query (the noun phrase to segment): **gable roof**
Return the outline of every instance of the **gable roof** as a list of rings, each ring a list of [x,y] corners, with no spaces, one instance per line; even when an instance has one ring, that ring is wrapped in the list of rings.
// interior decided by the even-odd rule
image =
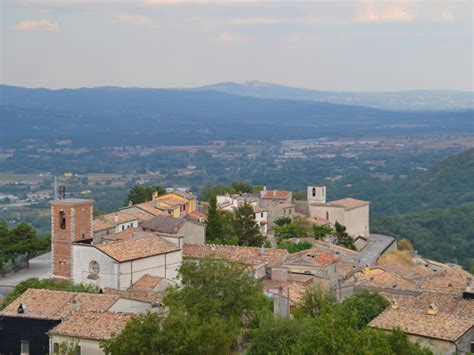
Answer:
[[[159,232],[171,234],[176,234],[186,221],[181,218],[176,218],[169,216],[157,216],[145,222],[140,226],[143,228],[152,230],[156,232]]]
[[[130,290],[141,290],[152,291],[160,282],[163,278],[157,276],[153,276],[148,274],[146,274],[141,277],[134,283],[132,285],[129,289]]]
[[[369,202],[352,198],[343,198],[345,199],[341,199],[329,202],[326,204],[333,206],[343,207],[346,209],[350,209],[363,206],[369,204]]]
[[[288,259],[288,262],[292,264],[313,265],[319,266],[323,267],[331,264],[337,261],[338,259],[337,257],[326,251],[323,251],[318,248],[315,247],[299,252],[291,254]]]
[[[120,212],[112,213],[100,216],[93,220],[93,230],[95,232],[113,228],[120,224],[136,221],[138,219],[134,216],[126,213]]]
[[[183,257],[199,258],[210,257],[215,257],[234,262],[238,262],[247,265],[257,266],[262,265],[279,265],[285,261],[289,254],[286,249],[268,248],[245,247],[222,245],[212,245],[208,244],[204,245],[190,244],[184,244],[183,249]]]
[[[28,289],[4,309],[1,314],[5,316],[25,317],[30,318],[59,320],[69,316],[74,309],[78,311],[105,310],[109,309],[117,300],[120,297],[116,295],[109,295],[89,293],[62,291],[42,289]],[[25,308],[24,314],[18,314],[18,309],[21,303]]]
[[[419,336],[433,338],[453,342],[457,341],[458,339],[474,326],[473,320],[457,316],[440,313],[433,315],[427,314],[427,312],[417,310],[401,309],[403,308],[396,309],[389,307],[383,312],[369,323],[370,327],[388,330],[392,330],[398,327],[406,333]]]
[[[267,191],[263,192],[262,197],[264,199],[286,199],[290,196],[291,192],[287,191],[277,190],[265,190]]]
[[[89,312],[74,312],[71,317],[63,321],[49,332],[48,334],[68,336],[86,339],[101,340],[109,339],[114,334],[120,333],[127,323],[133,316],[133,314],[108,312],[89,311]]]
[[[118,241],[95,245],[94,247],[98,249],[107,255],[119,262],[123,262],[172,252],[180,250],[180,248],[158,236],[148,236],[139,238],[122,241]]]

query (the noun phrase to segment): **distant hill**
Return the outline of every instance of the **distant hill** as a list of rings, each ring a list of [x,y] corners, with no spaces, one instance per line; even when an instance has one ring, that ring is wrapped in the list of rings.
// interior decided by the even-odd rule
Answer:
[[[371,230],[391,234],[399,238],[409,238],[422,255],[443,261],[459,263],[467,268],[474,266],[474,148],[466,151],[443,160],[430,169],[421,179],[412,186],[407,186],[407,191],[383,197],[386,204],[385,210],[391,210],[393,204],[399,204],[400,214],[387,213],[384,217],[379,214],[373,221]],[[382,200],[373,203],[383,204]]]
[[[0,85],[0,142],[4,145],[22,146],[28,140],[47,142],[53,139],[72,139],[75,145],[91,145],[158,144],[169,145],[206,144],[211,140],[259,139],[275,141],[285,139],[326,137],[331,136],[403,135],[443,133],[459,133],[474,129],[473,111],[429,112],[401,112],[377,109],[359,106],[300,100],[256,98],[209,91],[126,88],[109,87],[53,90],[43,89],[32,89]]]
[[[474,109],[474,92],[455,91],[445,90],[419,90],[388,92],[346,92],[324,91],[298,88],[257,81],[250,81],[242,83],[228,82],[202,86],[195,90],[222,92],[237,95],[248,96],[262,98],[270,98],[300,100],[308,100],[333,103],[363,106],[383,109],[400,110],[445,110]]]

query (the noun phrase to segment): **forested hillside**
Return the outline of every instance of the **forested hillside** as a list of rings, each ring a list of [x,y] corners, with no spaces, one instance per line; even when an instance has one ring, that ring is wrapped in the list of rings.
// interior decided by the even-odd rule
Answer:
[[[474,148],[443,160],[431,169],[416,183],[407,187],[405,192],[400,192],[398,198],[402,203],[401,214],[388,215],[378,215],[373,219],[372,230],[393,235],[400,238],[406,237],[412,241],[419,252],[424,255],[441,261],[458,263],[467,268],[474,267]],[[393,200],[386,198],[386,204],[392,204]]]

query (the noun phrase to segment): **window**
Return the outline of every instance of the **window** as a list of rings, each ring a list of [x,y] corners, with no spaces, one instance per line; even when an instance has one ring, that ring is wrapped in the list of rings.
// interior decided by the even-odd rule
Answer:
[[[59,220],[60,228],[62,229],[66,229],[66,216],[64,211],[62,209],[59,213]]]
[[[24,355],[29,354],[29,341],[21,341],[21,354]]]
[[[85,234],[83,232],[82,237],[82,239],[85,239]]]
[[[81,355],[81,348],[78,344],[78,346],[76,346],[75,350],[75,354],[77,355]]]
[[[312,189],[312,196],[315,197],[316,195],[316,189],[314,186]]]
[[[100,271],[100,267],[98,262],[94,260],[89,263],[89,272],[94,274],[98,274]]]
[[[186,211],[186,205],[183,205],[183,211]]]
[[[53,353],[55,354],[59,354],[59,343],[54,343],[53,346]]]
[[[125,229],[125,226],[123,224],[122,226],[122,231],[126,230]]]
[[[474,342],[472,342],[470,348],[470,352],[473,353],[474,353]]]
[[[327,210],[326,215],[326,219],[329,220],[329,213]]]
[[[261,214],[261,218],[263,218],[264,217],[264,213],[262,212]]]

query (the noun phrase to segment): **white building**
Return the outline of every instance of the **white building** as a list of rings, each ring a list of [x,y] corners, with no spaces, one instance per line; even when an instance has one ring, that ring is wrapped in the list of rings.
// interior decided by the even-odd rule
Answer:
[[[121,290],[125,290],[132,286],[139,278],[146,274],[173,280],[177,279],[178,269],[182,263],[181,241],[174,243],[170,240],[156,236],[144,237],[93,245],[77,243],[73,245],[73,273],[72,278],[74,283],[94,284],[102,288],[111,288]]]
[[[234,212],[234,210],[245,203],[251,205],[254,211],[254,217],[262,235],[266,237],[268,230],[268,209],[259,206],[259,199],[254,197],[248,196],[231,196],[228,194],[224,195],[216,196],[217,204],[218,208],[222,211],[229,212]]]
[[[360,236],[367,237],[369,236],[369,202],[351,198],[346,198],[334,201],[326,202],[326,188],[323,186],[309,186],[307,190],[308,207],[309,217],[318,217],[327,220],[334,226],[337,222],[345,226],[348,234],[354,237]]]

